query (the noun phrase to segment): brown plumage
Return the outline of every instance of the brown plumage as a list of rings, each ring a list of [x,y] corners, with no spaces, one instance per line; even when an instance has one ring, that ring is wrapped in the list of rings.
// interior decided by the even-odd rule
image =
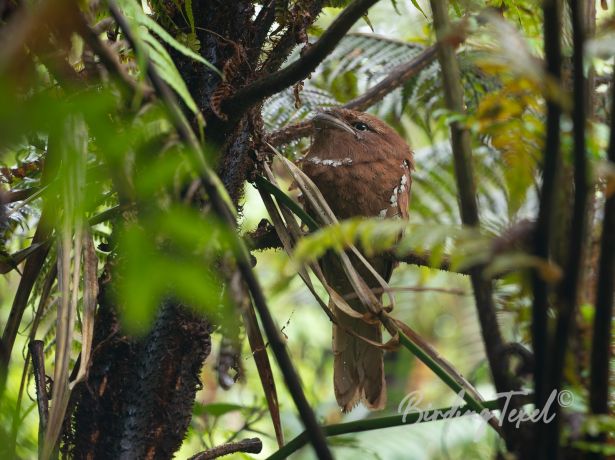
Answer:
[[[315,183],[338,218],[343,219],[355,216],[376,216],[407,219],[413,163],[412,153],[404,140],[389,126],[378,118],[365,113],[343,109],[332,109],[316,115],[313,119],[316,130],[310,150],[303,160],[303,170]],[[346,333],[334,324],[333,331],[334,375],[334,388],[337,402],[346,413],[362,401],[370,409],[382,409],[386,402],[386,391],[383,366],[383,350]],[[381,343],[382,339],[381,326],[350,317],[331,304],[338,322],[342,327],[353,331],[369,340]],[[328,254],[322,261],[323,270],[328,283],[341,295],[351,294],[353,290],[337,257]],[[386,281],[390,278],[393,267],[391,260],[381,255],[368,260]],[[355,257],[351,256],[352,263],[371,288],[379,287],[377,281]],[[365,312],[365,307],[357,300],[348,300],[351,307],[360,312]]]

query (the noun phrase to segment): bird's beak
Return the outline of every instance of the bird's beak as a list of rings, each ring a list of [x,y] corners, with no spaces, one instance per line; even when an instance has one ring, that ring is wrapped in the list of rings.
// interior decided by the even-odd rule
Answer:
[[[321,129],[326,128],[339,129],[347,132],[355,136],[356,134],[353,128],[342,120],[329,113],[325,112],[318,112],[312,119],[314,126]]]

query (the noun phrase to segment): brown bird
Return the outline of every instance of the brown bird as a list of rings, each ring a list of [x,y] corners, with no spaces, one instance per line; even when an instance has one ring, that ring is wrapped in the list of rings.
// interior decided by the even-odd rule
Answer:
[[[341,219],[359,216],[407,219],[413,163],[412,153],[404,140],[387,124],[374,116],[360,112],[336,108],[317,114],[312,120],[315,127],[315,134],[309,151],[303,160],[303,170],[317,186],[336,216]],[[386,402],[382,349],[345,332],[339,326],[333,325],[334,378],[334,389],[337,401],[344,412],[351,411],[361,400],[369,409],[382,409]],[[382,343],[381,326],[348,315],[332,304],[332,308],[340,326],[374,342]],[[321,262],[326,280],[342,297],[353,293],[352,287],[337,257],[328,254]],[[394,268],[391,259],[384,256],[375,256],[368,260],[383,278],[388,281]],[[371,289],[380,287],[375,277],[352,255],[350,260]],[[358,312],[364,313],[367,309],[356,298],[348,301],[349,305]]]

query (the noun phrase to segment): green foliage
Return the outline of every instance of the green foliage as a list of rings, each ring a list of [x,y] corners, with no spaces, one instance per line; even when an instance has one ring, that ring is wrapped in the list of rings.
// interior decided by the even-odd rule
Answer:
[[[138,31],[141,44],[149,57],[155,65],[161,76],[180,96],[187,107],[196,114],[198,110],[196,104],[167,50],[150,32],[154,33],[166,44],[182,54],[195,60],[221,76],[221,72],[214,66],[197,53],[199,46],[194,34],[194,18],[192,14],[191,2],[186,3],[187,14],[192,28],[192,34],[184,37],[184,44],[177,40],[159,24],[143,12],[142,8],[133,1],[122,2],[127,18],[137,25],[133,30]]]
[[[119,283],[118,300],[125,325],[130,332],[147,333],[159,305],[166,299],[178,299],[184,304],[211,316],[228,316],[229,312],[215,311],[227,303],[220,295],[221,279],[210,263],[221,250],[229,248],[229,238],[225,229],[210,218],[206,219],[196,211],[180,207],[171,207],[160,213],[156,212],[141,217],[138,224],[124,224],[118,239],[118,247],[122,254],[118,276]]]
[[[331,225],[301,239],[295,250],[294,255],[298,263],[312,262],[323,256],[327,250],[333,250],[340,251],[346,249],[351,245],[357,243],[365,250],[367,255],[381,252],[392,247],[395,243],[401,230],[405,227],[406,223],[402,221],[391,221],[379,219],[361,219],[357,218],[346,220],[337,225]]]
[[[236,270],[231,259],[236,235],[205,211],[199,212],[185,204],[189,195],[205,202],[191,152],[181,146],[161,103],[121,99],[115,85],[104,79],[77,89],[58,80],[38,58],[32,84],[7,79],[0,80],[0,182],[13,192],[31,189],[36,193],[18,204],[7,205],[6,221],[0,224],[0,263],[28,247],[44,213],[50,228],[50,253],[37,276],[20,329],[5,392],[0,397],[0,458],[31,458],[37,450],[35,405],[25,397],[33,394],[31,378],[24,377],[24,394],[19,393],[23,363],[17,360],[30,336],[44,340],[48,369],[54,369],[58,307],[63,294],[52,274],[58,258],[57,240],[63,236],[70,245],[76,242],[78,222],[98,221],[85,227],[96,238],[99,276],[109,267],[125,332],[145,334],[162,302],[176,300],[215,320],[227,330],[237,330],[237,311],[229,309],[227,277]],[[497,311],[507,338],[528,343],[530,290],[521,269],[536,267],[543,278],[553,282],[561,278],[561,268],[516,249],[499,253],[495,247],[503,230],[536,212],[544,133],[544,94],[552,96],[569,112],[569,96],[546,79],[540,59],[542,25],[536,0],[451,1],[454,16],[467,18],[469,38],[459,50],[467,117],[444,110],[441,67],[434,62],[368,110],[386,120],[413,145],[417,169],[413,173],[410,223],[372,219],[353,219],[319,229],[295,204],[293,211],[313,232],[301,239],[293,255],[298,264],[316,260],[329,250],[343,250],[356,243],[369,255],[385,251],[426,255],[433,267],[447,261],[457,271],[477,263],[486,264],[485,276],[500,277],[494,282]],[[380,3],[370,11],[369,27],[385,31],[404,20],[411,29],[391,38],[358,32],[349,33],[306,82],[297,99],[291,88],[266,100],[262,116],[269,131],[306,119],[314,110],[351,101],[386,77],[396,65],[413,60],[434,38],[429,18],[415,0],[406,5],[395,0]],[[467,277],[401,265],[390,284],[398,290],[395,317],[415,327],[476,384],[488,391],[489,376]],[[306,388],[308,398],[322,420],[332,424],[344,418],[334,405],[331,387],[330,324],[295,275],[298,269],[282,253],[258,253],[256,269]],[[186,455],[252,431],[262,433],[269,453],[277,448],[267,438],[272,432],[251,352],[244,343],[237,358],[247,369],[247,381],[225,394],[216,393],[211,362],[203,373],[204,388],[195,407]],[[170,55],[176,52],[193,60],[193,65],[221,74],[201,56],[192,0],[150,1],[154,16],[147,15],[138,2],[123,0],[121,6],[134,27],[141,48],[188,109],[199,118],[196,104]],[[492,458],[492,442],[473,443],[467,426],[451,424],[454,435],[430,425],[411,432],[380,432],[332,440],[339,458],[356,458],[357,454],[385,458],[416,456],[448,459],[447,451],[468,458]],[[459,121],[470,129],[482,230],[467,230],[459,225],[457,189],[448,132],[450,121]],[[391,394],[388,413],[396,412],[396,404],[411,388],[426,394],[426,403],[441,406],[449,395],[441,382],[413,361],[392,352],[386,356]],[[596,177],[607,178],[613,173],[600,165],[609,137],[604,108],[588,130],[588,149]],[[610,78],[613,37],[607,23],[586,49],[602,75]],[[22,263],[0,280],[0,323],[5,324],[23,269]],[[130,76],[145,82],[144,64],[120,40],[116,45]],[[287,437],[300,431],[289,394],[280,391],[281,410]],[[266,213],[255,196],[248,192],[242,228],[251,229]],[[613,430],[613,417],[588,417],[581,431],[593,435]],[[71,369],[81,349],[81,319],[75,320],[75,337],[67,346]],[[276,27],[287,25],[294,2],[276,2]],[[594,306],[587,302],[580,310],[580,329],[588,330],[594,318]],[[83,46],[74,46],[71,55],[75,69],[87,69]],[[571,144],[569,117],[565,114],[562,148],[568,163]],[[579,441],[577,448],[611,455],[611,446]],[[258,188],[293,206],[283,191],[257,181]],[[84,315],[82,277],[76,277],[77,315]],[[308,141],[301,141],[285,149],[286,156],[298,158]],[[583,378],[569,365],[569,381],[580,388]],[[437,435],[450,446],[424,447]],[[85,156],[76,163],[76,142],[85,147]],[[349,0],[325,2],[332,8],[346,7]],[[178,12],[185,24],[172,24],[170,12]],[[603,84],[598,100],[608,101],[610,91]],[[64,261],[74,264],[80,257],[76,250]],[[482,11],[485,6],[499,9],[501,16]],[[316,24],[309,29],[318,35],[324,28]],[[585,337],[578,347],[587,348],[591,338]],[[326,297],[321,285],[313,289]],[[383,20],[373,10],[387,13]]]

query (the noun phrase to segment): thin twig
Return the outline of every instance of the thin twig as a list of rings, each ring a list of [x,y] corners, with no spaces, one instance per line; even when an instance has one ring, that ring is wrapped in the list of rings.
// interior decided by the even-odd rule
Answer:
[[[561,300],[554,341],[550,353],[552,361],[549,390],[554,391],[561,389],[570,332],[573,326],[578,302],[578,289],[584,262],[584,249],[586,229],[586,208],[588,192],[587,163],[585,141],[586,109],[586,79],[584,73],[584,61],[583,57],[585,37],[583,10],[585,3],[574,0],[569,0],[569,8],[571,13],[573,49],[573,97],[574,103],[572,113],[573,124],[574,188],[574,199],[572,207],[572,224],[567,265],[559,296]],[[559,459],[560,421],[560,405],[554,407],[554,418],[548,425],[548,451],[556,454]]]
[[[535,233],[534,254],[543,260],[549,260],[558,173],[560,162],[560,126],[561,108],[557,102],[548,97],[547,106],[546,135],[542,187],[540,193],[540,203]],[[534,385],[535,403],[537,408],[542,408],[546,402],[547,394],[548,357],[548,348],[549,340],[547,319],[549,287],[538,271],[533,269],[532,274],[533,301],[532,312],[532,342],[535,359]],[[561,77],[561,6],[559,0],[544,0],[543,5],[544,45],[548,76],[559,84]],[[534,428],[535,443],[532,456],[536,459],[546,458],[547,453],[544,441],[545,424],[538,422]]]
[[[38,444],[40,453],[43,447],[45,434],[47,426],[49,411],[49,399],[46,387],[46,379],[44,357],[44,342],[39,340],[34,340],[29,342],[28,347],[30,352],[32,363],[37,400],[37,404],[39,416],[39,430],[38,434],[39,440]]]
[[[222,110],[230,118],[236,118],[256,103],[282,90],[307,77],[326,57],[337,45],[354,23],[362,17],[378,0],[354,0],[336,19],[315,44],[309,47],[302,57],[286,67],[263,78],[239,90],[230,98],[223,102]]]
[[[190,457],[189,460],[209,460],[214,459],[234,453],[240,452],[251,453],[260,453],[262,449],[262,443],[260,439],[256,438],[248,438],[239,441],[225,444],[207,450]]]
[[[292,396],[318,457],[327,460],[333,458],[319,425],[302,389],[299,379],[278,329],[269,311],[262,289],[252,270],[249,254],[239,237],[234,250],[239,270],[252,296],[253,303],[259,314],[271,347],[280,367],[288,389]],[[168,108],[172,122],[181,139],[189,148],[203,183],[204,188],[210,199],[214,210],[223,221],[232,228],[236,226],[234,214],[223,194],[219,180],[205,161],[202,149],[189,125],[182,114],[175,96],[161,78],[150,60],[146,59],[147,74],[156,92]],[[108,4],[112,15],[133,48],[139,52],[135,38],[129,25],[113,0],[109,0]]]

